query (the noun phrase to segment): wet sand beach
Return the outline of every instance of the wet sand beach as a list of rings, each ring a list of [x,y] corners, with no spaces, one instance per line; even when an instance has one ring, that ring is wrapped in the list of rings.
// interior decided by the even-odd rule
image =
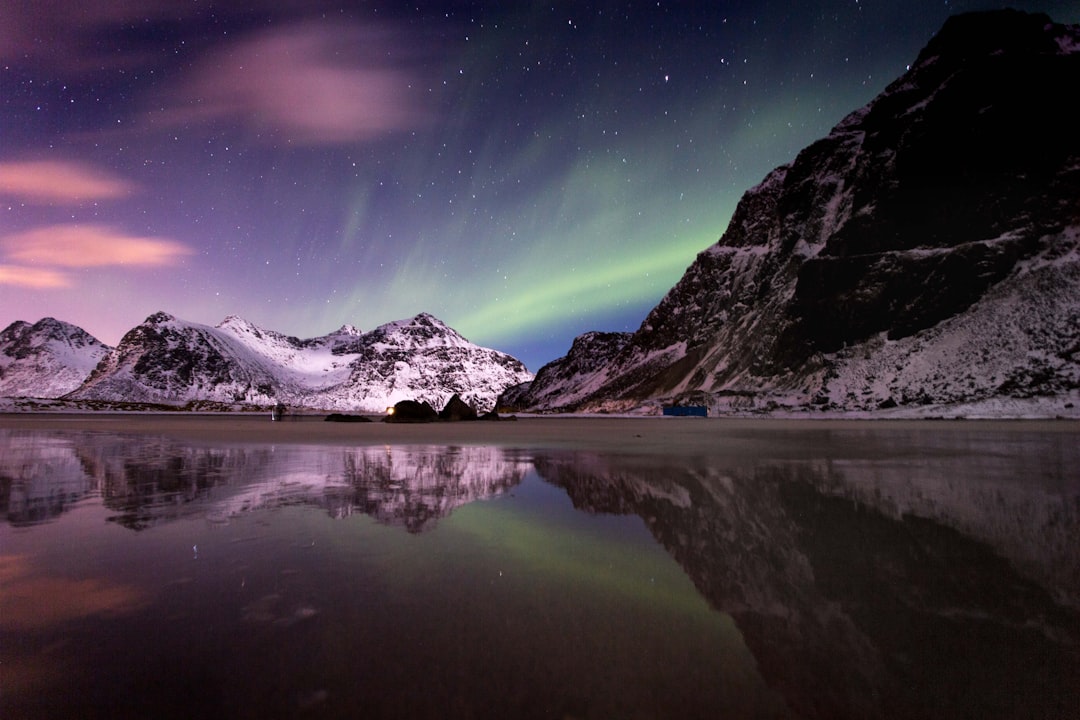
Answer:
[[[323,416],[295,416],[273,423],[268,415],[99,413],[0,413],[0,429],[94,431],[157,435],[209,443],[300,444],[325,445],[456,445],[607,450],[648,453],[703,454],[737,452],[740,438],[777,434],[775,438],[804,448],[824,432],[861,434],[878,429],[944,432],[1053,432],[1080,433],[1080,421],[974,420],[963,421],[828,419],[620,417],[590,416],[525,416],[494,421],[421,423],[384,423],[379,417],[368,423],[325,422]]]
[[[0,584],[0,661],[5,680],[0,718],[245,717],[627,717],[637,709],[652,717],[1069,717],[1076,704],[1080,598],[1078,564],[1080,425],[1077,421],[704,418],[524,415],[515,420],[410,424],[328,422],[314,414],[272,421],[267,413],[0,413]]]

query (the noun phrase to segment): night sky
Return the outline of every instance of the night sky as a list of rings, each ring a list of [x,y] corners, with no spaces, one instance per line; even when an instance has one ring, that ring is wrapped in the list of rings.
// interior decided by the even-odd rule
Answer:
[[[210,326],[233,313],[266,328],[305,338],[325,334],[348,322],[364,330],[426,310],[475,342],[511,353],[534,370],[568,351],[573,337],[587,330],[634,330],[700,251],[719,239],[740,195],[900,75],[950,14],[1005,5],[979,1],[673,2],[397,2],[86,0],[9,0],[0,4],[0,325],[51,316],[79,325],[109,345],[158,309]],[[1018,9],[1048,12],[1057,22],[1080,22],[1080,2],[1011,2]]]

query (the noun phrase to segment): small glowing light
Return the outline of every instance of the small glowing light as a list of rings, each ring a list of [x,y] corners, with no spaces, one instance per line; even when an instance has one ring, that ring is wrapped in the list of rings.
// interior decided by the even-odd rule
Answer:
[[[387,407],[386,412],[387,415],[393,415],[395,411],[395,407]]]

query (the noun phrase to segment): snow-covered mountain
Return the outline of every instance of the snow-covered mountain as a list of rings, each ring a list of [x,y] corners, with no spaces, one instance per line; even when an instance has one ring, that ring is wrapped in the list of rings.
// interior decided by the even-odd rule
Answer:
[[[524,365],[507,354],[475,345],[427,313],[378,327],[366,334],[348,325],[329,335],[303,340],[258,327],[233,315],[215,327],[191,323],[160,311],[127,333],[116,348],[108,349],[73,326],[44,320],[33,328],[62,327],[64,332],[40,330],[32,334],[27,323],[15,323],[3,334],[3,394],[117,402],[183,404],[194,402],[252,405],[284,404],[322,409],[380,413],[402,399],[417,399],[441,408],[454,393],[481,409],[491,409],[503,389],[532,379]],[[60,372],[33,371],[45,363],[24,348],[52,348],[44,357],[61,356],[58,340],[40,340],[52,336],[78,339],[78,350],[62,356],[67,361],[65,385],[59,385]]]
[[[703,398],[720,410],[757,412],[799,409],[922,413],[1079,414],[1080,396],[1080,116],[1073,98],[1080,83],[1080,27],[1054,24],[1047,16],[1001,11],[951,17],[906,72],[877,97],[745,194],[719,242],[701,253],[670,292],[612,357],[567,373],[572,354],[540,370],[528,391],[514,390],[519,407],[546,410],[621,411]]]
[[[32,325],[23,321],[16,321],[0,332],[0,396],[29,396],[49,398],[64,395],[79,387],[102,358],[106,356],[110,348],[76,326],[51,318],[44,318]]]

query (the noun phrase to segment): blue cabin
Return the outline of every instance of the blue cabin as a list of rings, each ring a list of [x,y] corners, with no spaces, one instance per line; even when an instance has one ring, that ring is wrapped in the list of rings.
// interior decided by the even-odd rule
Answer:
[[[689,405],[687,406],[665,406],[663,409],[663,416],[694,417],[708,417],[708,407],[701,405]]]

